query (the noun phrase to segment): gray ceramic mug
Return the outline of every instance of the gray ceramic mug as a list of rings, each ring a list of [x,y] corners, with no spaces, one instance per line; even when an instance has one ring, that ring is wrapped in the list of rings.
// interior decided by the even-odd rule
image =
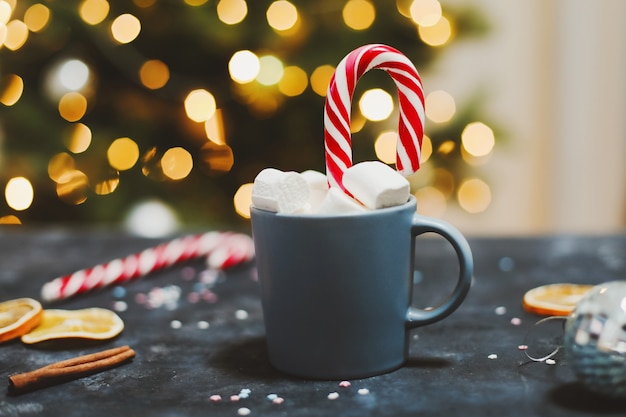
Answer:
[[[410,329],[441,320],[457,309],[469,291],[473,270],[473,261],[469,245],[461,233],[448,223],[416,214],[416,200],[412,197],[405,205],[348,215],[287,215],[251,208],[251,217],[267,342],[270,363],[277,369],[291,375],[307,378],[332,380],[367,377],[388,372],[400,367],[407,360]],[[415,237],[428,231],[440,234],[454,247],[460,266],[457,284],[447,300],[432,309],[421,310],[411,306]]]

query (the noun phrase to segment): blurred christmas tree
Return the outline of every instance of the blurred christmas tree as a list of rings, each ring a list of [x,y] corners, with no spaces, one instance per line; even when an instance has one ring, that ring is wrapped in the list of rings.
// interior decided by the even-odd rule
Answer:
[[[493,133],[485,124],[473,123],[481,117],[476,102],[457,108],[453,97],[442,91],[428,93],[427,75],[430,64],[455,40],[485,33],[486,25],[476,11],[442,8],[437,0],[260,1],[228,0],[133,0],[110,2],[106,0],[52,1],[0,0],[0,115],[1,161],[0,182],[5,186],[5,202],[0,208],[1,223],[121,223],[139,203],[155,200],[165,204],[185,226],[244,225],[251,181],[260,170],[269,166],[285,170],[324,170],[323,113],[325,91],[335,66],[350,50],[367,43],[388,43],[407,55],[421,73],[428,96],[423,168],[410,180],[419,199],[445,202],[453,198],[471,161],[491,152]],[[385,73],[376,70],[365,75],[357,87],[352,123],[355,161],[378,158],[393,164],[396,137],[384,132],[396,130],[397,110],[381,121],[367,120],[367,108],[359,109],[355,102],[373,88],[383,88],[395,99],[395,85]]]

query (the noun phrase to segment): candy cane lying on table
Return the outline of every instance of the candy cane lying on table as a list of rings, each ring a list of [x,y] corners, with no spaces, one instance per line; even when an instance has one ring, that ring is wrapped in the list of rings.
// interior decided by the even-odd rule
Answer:
[[[424,127],[424,95],[420,78],[416,69],[409,59],[399,51],[389,46],[380,44],[369,44],[356,49],[347,55],[338,65],[331,79],[326,98],[324,113],[324,126],[326,161],[326,168],[329,185],[339,187],[345,191],[342,181],[343,174],[352,164],[352,155],[350,126],[351,102],[356,83],[362,75],[372,69],[380,69],[386,71],[395,82],[398,92],[400,113],[398,129],[399,138],[397,143],[396,168],[404,177],[418,171]]]
[[[85,269],[80,270],[70,275],[59,277],[47,283],[42,287],[41,294],[43,300],[48,301],[60,300],[94,289],[125,282],[132,279],[144,276],[154,271],[195,258],[207,256],[207,265],[212,268],[225,269],[250,260],[254,257],[254,248],[252,238],[243,234],[227,232],[209,232],[202,234],[193,235],[175,239],[126,257],[117,259]]]

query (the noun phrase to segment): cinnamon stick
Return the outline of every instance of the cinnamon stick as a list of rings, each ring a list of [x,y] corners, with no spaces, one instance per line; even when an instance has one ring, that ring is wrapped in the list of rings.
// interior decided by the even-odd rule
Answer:
[[[89,375],[100,372],[119,365],[129,360],[135,356],[135,351],[128,346],[120,347],[77,357],[54,363],[32,371],[10,376],[8,390],[12,394],[17,394],[77,379]]]

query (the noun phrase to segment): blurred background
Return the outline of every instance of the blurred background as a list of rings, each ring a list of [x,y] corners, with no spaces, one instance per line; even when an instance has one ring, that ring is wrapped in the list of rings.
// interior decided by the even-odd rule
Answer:
[[[262,168],[324,171],[323,112],[326,89],[335,66],[351,50],[366,43],[386,43],[404,52],[419,70],[425,88],[427,117],[421,169],[409,179],[421,213],[449,220],[467,235],[517,235],[555,233],[612,233],[626,230],[626,1],[606,0],[600,3],[583,0],[439,0],[252,0],[0,0],[0,223],[30,226],[123,227],[136,234],[159,236],[190,228],[249,230],[248,210],[252,180]],[[393,165],[398,114],[395,86],[385,72],[371,71],[361,79],[354,94],[352,122],[354,161],[378,159]]]

